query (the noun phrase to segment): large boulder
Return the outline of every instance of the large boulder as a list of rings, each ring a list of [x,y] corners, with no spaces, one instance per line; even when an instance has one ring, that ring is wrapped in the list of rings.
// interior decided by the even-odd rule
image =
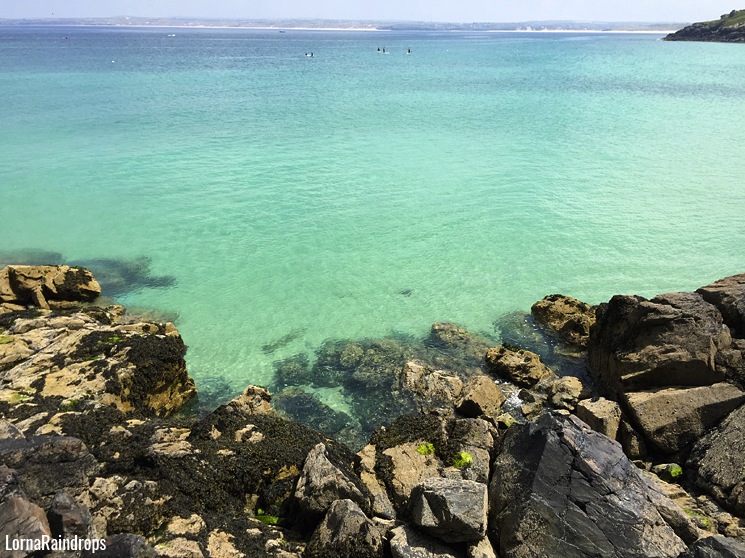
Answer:
[[[536,302],[531,308],[531,312],[536,320],[538,322],[554,332],[565,342],[582,348],[586,347],[590,329],[595,320],[595,309],[588,304],[568,296],[556,294],[544,297],[541,301]]]
[[[324,443],[319,443],[308,453],[295,492],[295,497],[306,521],[310,523],[319,519],[328,511],[334,501],[348,499],[362,508],[365,512],[369,513],[372,504],[370,494],[359,479],[343,471],[330,461]]]
[[[723,317],[724,321],[736,336],[745,338],[745,274],[740,274],[721,279],[709,285],[702,287],[696,291],[708,302],[717,307]]]
[[[441,478],[431,478],[414,487],[410,502],[412,521],[421,530],[449,543],[468,542],[478,541],[485,536],[487,519],[487,488],[485,484],[472,481]]]
[[[101,288],[89,270],[79,267],[70,267],[65,265],[39,266],[11,265],[0,270],[0,302],[16,304],[31,304],[47,310],[50,306],[50,301],[61,302],[80,302],[94,300],[101,292]]]
[[[718,423],[745,400],[745,393],[735,386],[727,383],[718,383],[711,386],[684,388],[666,388],[625,394],[626,404],[635,421],[647,439],[665,453],[674,453],[684,449],[699,438],[709,429]]]
[[[604,387],[614,396],[624,392],[668,386],[706,386],[725,380],[725,371],[716,366],[718,353],[729,351],[732,343],[730,333],[716,307],[708,303],[698,293],[670,293],[647,300],[638,296],[617,295],[597,309],[597,321],[591,330],[588,351],[591,367],[599,377]]]
[[[382,558],[384,554],[385,540],[383,530],[367,517],[357,504],[350,500],[346,499],[333,502],[324,519],[315,531],[303,554],[304,558]]]
[[[516,384],[525,387],[532,387],[541,380],[552,377],[553,373],[546,365],[542,363],[540,357],[534,353],[515,347],[501,345],[487,349],[485,359],[485,366],[487,371],[510,380]]]
[[[696,484],[714,497],[726,508],[741,516],[745,513],[745,406],[742,406],[727,417],[720,426],[699,440],[694,446],[689,459],[688,467],[696,472]]]
[[[686,545],[665,518],[671,509],[660,504],[665,499],[625,456],[619,444],[596,432],[574,417],[561,418],[545,414],[534,424],[511,426],[504,438],[494,463],[494,471],[489,487],[490,508],[489,525],[491,538],[499,543],[498,553],[503,558],[538,556],[568,558],[598,556],[609,557],[675,557],[686,549]],[[682,534],[690,532],[679,528],[683,518],[677,517],[675,524]]]

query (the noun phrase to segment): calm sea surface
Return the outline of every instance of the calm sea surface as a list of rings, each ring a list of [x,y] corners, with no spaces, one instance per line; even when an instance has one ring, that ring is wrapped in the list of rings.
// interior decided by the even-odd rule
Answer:
[[[661,42],[656,35],[591,34],[429,33],[67,28],[0,28],[0,249],[6,253],[24,249],[55,251],[69,261],[151,259],[151,274],[175,278],[119,292],[118,302],[178,314],[177,324],[189,347],[189,372],[207,392],[214,378],[224,378],[236,392],[249,383],[272,383],[273,361],[301,352],[311,353],[326,339],[378,337],[394,333],[424,337],[433,321],[452,321],[495,336],[494,321],[507,312],[524,309],[548,293],[562,292],[595,304],[619,292],[646,295],[696,287],[723,276],[745,271],[745,51],[742,45]]]

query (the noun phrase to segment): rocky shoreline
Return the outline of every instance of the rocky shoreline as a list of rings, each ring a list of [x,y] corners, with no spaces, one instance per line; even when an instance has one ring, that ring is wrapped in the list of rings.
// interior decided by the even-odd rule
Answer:
[[[2,556],[211,558],[432,557],[745,557],[745,275],[729,277],[690,293],[670,293],[650,299],[619,295],[595,308],[567,296],[551,295],[534,305],[529,325],[520,317],[504,328],[500,345],[448,322],[434,324],[424,350],[387,340],[330,343],[320,349],[314,363],[300,357],[278,364],[276,387],[250,386],[239,396],[204,416],[187,411],[197,392],[183,361],[186,347],[174,325],[130,316],[121,306],[96,306],[99,284],[85,268],[58,266],[7,266],[0,271],[0,541],[46,537],[105,540],[105,551],[4,549]],[[293,385],[341,385],[362,394],[353,401],[359,424],[353,428]],[[323,433],[291,420],[293,414],[310,414]]]
[[[697,22],[673,33],[668,34],[663,40],[670,41],[692,41],[715,42],[728,42],[741,43],[745,42],[745,10],[733,10],[728,14],[722,15],[719,20],[704,22]]]

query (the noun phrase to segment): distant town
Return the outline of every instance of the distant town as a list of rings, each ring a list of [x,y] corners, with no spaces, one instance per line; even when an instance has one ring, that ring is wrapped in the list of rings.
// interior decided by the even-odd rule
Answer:
[[[629,31],[662,32],[683,28],[688,23],[674,22],[595,22],[573,21],[531,21],[506,23],[490,22],[456,23],[439,22],[350,20],[304,19],[203,19],[177,18],[153,18],[120,16],[103,18],[61,18],[55,17],[40,19],[0,19],[0,25],[89,26],[150,26],[154,27],[219,28],[318,29],[367,30],[394,31],[599,31]]]

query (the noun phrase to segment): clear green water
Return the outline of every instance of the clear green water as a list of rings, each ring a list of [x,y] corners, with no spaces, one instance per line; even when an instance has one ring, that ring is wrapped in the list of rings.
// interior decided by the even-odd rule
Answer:
[[[211,30],[28,29],[0,28],[0,239],[2,250],[33,248],[57,251],[70,259],[151,257],[154,274],[175,276],[171,288],[144,288],[121,296],[122,304],[179,312],[178,326],[189,346],[188,364],[199,386],[224,376],[236,392],[249,383],[271,384],[274,360],[318,347],[325,339],[375,337],[397,332],[423,337],[433,321],[449,320],[489,334],[501,314],[528,307],[548,293],[562,292],[596,304],[619,292],[647,295],[696,287],[723,276],[745,271],[745,188],[742,169],[745,152],[745,59],[742,45],[666,43],[651,35],[354,33]],[[273,352],[261,348],[289,335],[293,339]]]

